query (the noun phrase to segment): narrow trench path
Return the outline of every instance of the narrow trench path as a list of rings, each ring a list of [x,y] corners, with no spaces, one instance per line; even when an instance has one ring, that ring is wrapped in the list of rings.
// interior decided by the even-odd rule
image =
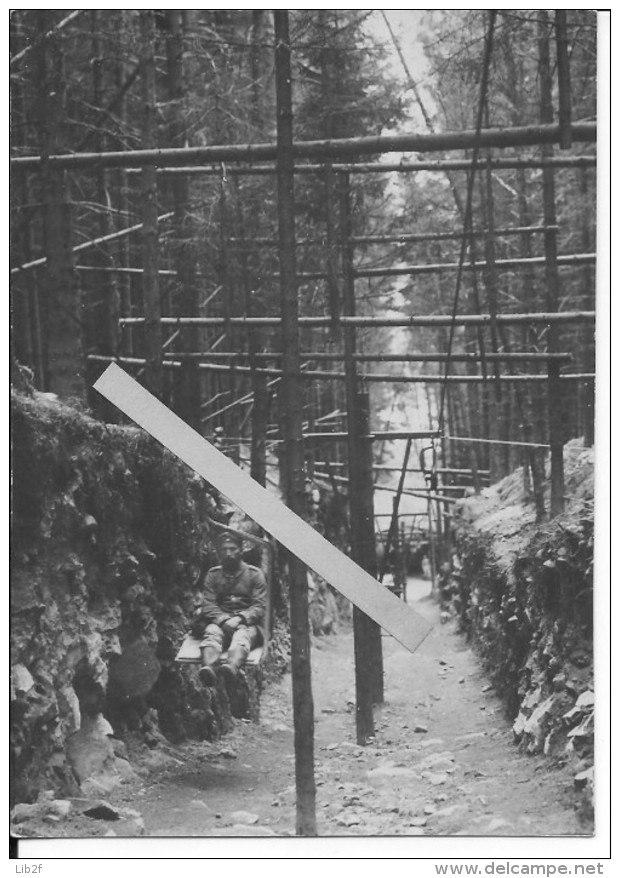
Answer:
[[[546,759],[519,754],[501,704],[488,686],[475,656],[451,624],[440,625],[438,607],[428,596],[429,582],[409,580],[409,602],[436,625],[415,654],[411,654],[390,637],[384,638],[385,704],[375,712],[376,742],[364,748],[355,744],[353,640],[351,631],[314,640],[312,658],[315,711],[315,746],[318,832],[326,836],[454,835],[505,836],[587,835],[574,813],[571,800],[572,774],[550,766]],[[238,721],[231,735],[218,742],[185,745],[154,752],[140,782],[118,792],[116,800],[122,799],[141,811],[149,836],[228,836],[295,835],[294,767],[290,678],[289,674],[263,692],[260,725]]]

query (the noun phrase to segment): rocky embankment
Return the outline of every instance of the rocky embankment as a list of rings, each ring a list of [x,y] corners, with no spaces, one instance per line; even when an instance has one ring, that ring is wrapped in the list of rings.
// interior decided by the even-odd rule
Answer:
[[[231,707],[224,691],[207,690],[198,679],[196,666],[181,666],[173,661],[196,604],[201,570],[215,562],[209,521],[223,518],[218,496],[205,483],[139,429],[103,424],[46,395],[14,395],[12,401],[13,441],[13,516],[11,678],[11,728],[12,794],[14,803],[52,803],[66,796],[102,796],[133,775],[140,752],[191,739],[213,740],[231,728]],[[275,653],[283,663],[276,637]]]
[[[483,658],[491,680],[514,720],[513,731],[520,747],[530,754],[543,754],[558,762],[572,764],[580,809],[586,818],[592,817],[594,708],[592,647],[593,629],[593,534],[594,452],[575,439],[566,446],[566,512],[540,525],[535,522],[534,505],[525,494],[521,469],[475,497],[462,502],[456,509],[458,549],[463,566],[451,582],[452,602],[461,626]]]

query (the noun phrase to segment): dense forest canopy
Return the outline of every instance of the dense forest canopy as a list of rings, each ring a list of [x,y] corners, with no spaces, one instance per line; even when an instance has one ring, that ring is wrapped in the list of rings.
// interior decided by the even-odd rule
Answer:
[[[254,473],[264,482],[266,459],[276,460],[278,374],[280,343],[277,327],[162,327],[160,317],[274,316],[279,308],[275,177],[269,164],[225,163],[173,170],[111,168],[97,163],[58,172],[48,159],[56,154],[275,142],[274,25],[268,10],[15,10],[11,16],[11,143],[13,157],[42,156],[37,172],[15,165],[11,199],[14,355],[39,389],[82,399],[107,358],[117,358],[206,436],[216,435],[238,460],[261,432],[262,449],[252,451]],[[379,10],[291,10],[290,15],[295,140],[352,139],[392,133],[428,133],[475,128],[478,113],[484,128],[511,128],[564,121],[580,122],[596,121],[596,12],[581,10],[423,10],[384,14]],[[348,209],[358,316],[452,314],[468,195],[466,171],[445,169],[399,173],[344,173],[326,163],[295,176],[299,313],[333,318],[332,327],[300,331],[304,369],[342,371],[342,347],[338,328],[347,245],[343,228]],[[594,309],[595,167],[585,162],[545,171],[539,160],[595,156],[595,143],[575,140],[566,152],[550,145],[480,151],[471,193],[471,221],[458,304],[459,314],[588,311]],[[360,330],[356,352],[366,356],[454,353],[479,359],[450,364],[451,376],[481,376],[481,383],[451,383],[442,406],[440,383],[370,383],[372,427],[435,428],[440,411],[452,436],[547,442],[546,381],[512,381],[516,373],[547,375],[545,362],[505,362],[501,368],[487,354],[570,352],[570,372],[590,376],[595,366],[591,324],[523,324],[515,326],[437,328]],[[347,403],[342,380],[308,380],[304,399],[306,424],[343,430]],[[593,381],[558,382],[562,439],[593,432]],[[489,467],[495,477],[524,460],[519,447],[445,443],[444,463],[453,467]],[[444,362],[361,362],[360,372],[443,376]],[[470,149],[427,155],[350,155],[347,164],[473,158]],[[342,449],[335,443],[317,450],[318,460],[344,464]],[[531,166],[494,167],[495,159],[532,159]],[[556,279],[549,282],[550,246],[557,252]],[[122,319],[144,316],[148,327],[124,325]]]

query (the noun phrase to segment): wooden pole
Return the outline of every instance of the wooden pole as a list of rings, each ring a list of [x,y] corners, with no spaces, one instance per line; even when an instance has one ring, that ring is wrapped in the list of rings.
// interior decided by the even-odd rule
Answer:
[[[548,395],[549,443],[551,450],[551,488],[550,511],[552,517],[564,511],[563,418],[562,388],[557,367],[551,360],[548,366]],[[545,167],[542,172],[543,196],[543,219],[549,230],[544,234],[546,306],[551,313],[559,310],[559,277],[557,261],[557,233],[552,227],[557,226],[554,171],[552,167]],[[538,22],[539,70],[540,92],[540,115],[543,122],[553,121],[551,70],[549,51],[549,24],[547,10],[540,10]],[[556,325],[550,323],[547,339],[548,351],[553,352],[558,349],[558,334]],[[542,153],[545,158],[553,153],[553,146],[543,146]]]
[[[402,276],[413,276],[438,273],[458,270],[459,263],[429,263],[423,264],[395,267],[373,268],[360,267],[354,271],[354,276],[360,278]],[[517,258],[497,260],[495,264],[496,269],[507,270],[522,267],[529,268],[544,267],[545,263],[544,257],[532,257],[528,259]],[[594,264],[596,260],[596,253],[574,253],[557,255],[557,265],[565,267],[575,267],[586,264]],[[140,268],[111,268],[103,266],[93,266],[77,265],[76,269],[82,271],[93,271],[104,272],[108,271],[142,273]],[[324,271],[298,272],[298,278],[305,280],[323,280],[329,278],[329,273]],[[463,265],[463,270],[470,272],[487,269],[487,263],[471,261]],[[177,271],[166,269],[160,271],[161,276],[177,277]],[[270,278],[279,278],[278,272],[269,272],[264,275]]]
[[[251,456],[250,469],[252,477],[261,485],[266,485],[266,436],[268,424],[270,398],[269,385],[265,377],[253,372],[251,376],[253,403],[251,426]],[[251,123],[257,133],[262,130],[263,120],[261,112],[261,60],[260,39],[264,10],[253,9],[252,14],[252,26],[250,34],[251,48],[249,63],[251,83]],[[257,293],[260,285],[260,258],[257,268],[244,252],[242,264],[245,289],[245,313],[249,315],[255,313]],[[248,351],[250,365],[255,368],[257,361],[257,355],[263,343],[263,333],[257,328],[248,333]],[[258,196],[255,189],[250,189],[245,198],[246,207],[253,218],[258,208]],[[245,216],[241,203],[240,190],[236,188],[239,222],[239,234],[246,240]],[[235,186],[238,187],[238,179],[234,178]]]
[[[160,399],[163,389],[161,309],[160,299],[158,267],[157,181],[155,164],[143,165],[141,178],[143,223],[142,242],[143,275],[142,279],[145,321],[145,337],[144,341],[146,358],[145,379],[148,389]],[[154,51],[155,37],[154,13],[150,10],[139,10],[142,64],[141,72],[142,88],[142,141],[147,150],[154,145],[156,135],[156,77]]]
[[[399,375],[376,373],[364,373],[358,377],[366,382],[418,384],[468,384],[485,383],[488,379],[483,375],[451,375],[445,376],[421,374],[417,375]],[[299,379],[303,381],[331,381],[335,380],[346,381],[346,372],[335,372],[324,370],[305,370],[299,373]],[[508,374],[499,376],[497,380],[507,383],[528,383],[546,382],[549,377],[542,374]],[[284,375],[283,369],[257,368],[253,370],[248,366],[234,366],[234,373],[248,374],[252,371],[258,374],[279,377]],[[574,373],[562,374],[558,372],[557,378],[559,382],[589,380],[595,377],[594,373]],[[229,375],[232,367],[223,364],[200,363],[199,368],[203,371]],[[144,365],[146,361],[142,358],[120,357],[117,362],[132,365]],[[163,366],[168,369],[178,369],[182,367],[181,359],[164,359]],[[109,356],[89,355],[89,360],[105,362],[117,359]],[[559,366],[557,360],[551,360],[552,365]],[[334,434],[326,432],[326,437]]]
[[[99,341],[105,353],[119,354],[119,340],[120,294],[117,274],[112,273],[109,279],[101,278],[100,283],[103,291],[102,325],[95,341]],[[103,90],[104,84],[103,75],[100,10],[91,10],[92,46],[93,105],[98,107],[103,105]],[[109,204],[106,169],[96,169],[96,195],[98,203],[102,205]],[[114,233],[110,211],[103,210],[97,219],[101,238],[106,238]],[[99,250],[94,256],[102,264],[111,263],[110,254]],[[105,148],[106,135],[101,129],[95,132],[99,148]],[[100,298],[100,290],[98,284],[95,288],[95,298]]]
[[[353,244],[410,243],[433,242],[447,240],[461,240],[463,232],[442,232],[440,233],[425,233],[395,234],[360,236],[354,235],[350,238]],[[498,237],[525,235],[545,232],[545,227],[541,225],[533,225],[525,227],[516,227],[500,229],[496,229],[494,234]],[[257,244],[278,247],[278,239],[267,237],[256,237],[241,239],[231,237],[230,243],[239,243],[243,246],[250,244]],[[324,237],[316,238],[305,238],[296,240],[296,246],[324,245]],[[485,235],[485,230],[475,230],[470,235],[476,237]]]
[[[44,328],[42,356],[45,383],[42,389],[55,392],[64,397],[85,398],[85,384],[82,370],[83,358],[82,347],[81,302],[73,264],[70,193],[68,175],[62,171],[57,173],[51,163],[52,154],[61,147],[63,125],[66,118],[66,80],[63,68],[63,58],[55,29],[49,29],[54,16],[48,9],[36,12],[40,26],[40,33],[50,32],[38,49],[39,84],[38,121],[40,125],[40,137],[44,159],[41,164],[44,240],[47,274],[44,285],[45,295],[40,297],[41,311],[41,323]]]
[[[333,163],[332,168],[335,173],[346,172],[357,174],[413,173],[421,171],[468,171],[471,166],[471,160],[447,159],[439,160],[402,161],[397,163],[383,162]],[[547,164],[557,168],[577,169],[596,166],[597,159],[595,155],[577,155],[579,156],[560,157],[543,160],[539,158],[493,158],[492,165],[493,170],[538,169]],[[197,165],[190,166],[160,167],[159,173],[169,175],[183,174],[194,175],[217,175],[221,172],[216,165]],[[275,176],[275,167],[271,165],[258,165],[248,166],[231,165],[228,171],[231,175],[244,176]],[[295,173],[303,175],[322,174],[325,168],[324,164],[304,163],[295,165]],[[128,169],[128,173],[135,173],[135,169]]]
[[[293,155],[298,158],[320,157],[321,159],[395,152],[436,152],[492,147],[504,148],[559,143],[560,127],[552,124],[499,129],[467,130],[429,134],[375,136],[313,141],[299,141],[292,144]],[[278,154],[278,143],[260,144],[220,145],[174,149],[147,149],[100,153],[65,154],[51,157],[51,166],[73,170],[79,167],[91,167],[95,165],[110,167],[136,168],[153,164],[172,167],[187,163],[274,161]],[[573,141],[591,143],[596,141],[596,123],[584,122],[571,125]],[[11,165],[34,169],[39,168],[41,156],[11,158]]]
[[[584,445],[589,447],[594,444],[595,412],[595,395],[594,380],[590,379],[584,382],[581,388],[581,411],[584,434]],[[584,169],[580,174],[581,216],[581,228],[582,242],[592,246],[591,220],[593,207],[590,203],[592,190],[588,183],[588,172]],[[596,367],[596,353],[593,333],[590,327],[580,327],[580,335],[585,367],[588,372],[594,372]],[[590,307],[595,307],[596,293],[595,274],[591,267],[587,266],[581,272],[584,296]]]
[[[304,515],[304,486],[302,426],[303,387],[299,379],[300,368],[297,287],[295,251],[295,224],[291,53],[287,10],[274,10],[277,123],[277,183],[280,250],[280,292],[281,296],[283,369],[282,392],[286,479],[285,492],[287,504],[292,511]],[[296,833],[302,836],[316,836],[316,791],[314,773],[314,714],[311,675],[307,579],[306,566],[293,555],[289,555],[291,640],[296,790]]]
[[[572,143],[571,127],[572,107],[570,69],[568,47],[567,24],[567,9],[555,9],[555,18],[558,86],[559,103],[560,149],[567,149],[571,147]]]
[[[342,326],[371,327],[426,327],[449,326],[453,323],[458,326],[485,326],[490,324],[491,319],[489,314],[458,314],[453,318],[449,315],[412,315],[388,317],[341,316]],[[511,325],[544,323],[549,324],[594,322],[596,315],[594,311],[572,311],[560,312],[549,311],[545,312],[498,314],[496,318],[497,324]],[[282,321],[282,317],[233,317],[229,319],[222,317],[189,317],[161,317],[162,325],[186,326],[184,325],[211,326],[280,326]],[[299,326],[314,327],[330,327],[331,317],[298,317]],[[144,318],[124,318],[119,322],[124,325],[140,325],[145,323]]]
[[[376,559],[374,541],[374,526],[372,470],[367,467],[367,450],[363,438],[368,432],[368,416],[360,392],[356,364],[353,356],[356,352],[355,330],[348,326],[344,331],[346,405],[348,416],[349,493],[352,558],[372,575],[376,575]],[[355,606],[353,614],[356,694],[356,723],[357,743],[364,746],[374,735],[373,702],[383,701],[383,677],[381,636],[379,626]],[[344,277],[342,297],[344,315],[355,316],[355,296],[352,247],[349,241],[352,228],[349,175],[340,175],[340,216],[343,236],[342,259]]]
[[[412,444],[412,440],[408,439],[402,466],[400,469],[400,476],[395,497],[393,501],[393,510],[392,517],[388,531],[385,544],[383,557],[379,573],[379,581],[382,582],[386,573],[389,561],[388,555],[393,541],[397,535],[398,527],[399,502],[403,491],[406,474],[412,470],[408,470],[408,465]]]
[[[241,354],[249,363],[253,403],[251,426],[251,475],[259,484],[266,486],[266,434],[267,430],[269,394],[266,377],[257,370],[261,334],[259,328],[252,328],[248,333],[247,345],[248,349],[247,354]],[[250,268],[247,251],[243,249],[240,255],[240,264],[244,298],[245,313],[251,316],[254,312],[254,301]],[[239,192],[236,190],[237,221],[239,233],[243,239],[245,223]],[[226,359],[236,359],[237,353],[223,352]],[[217,351],[213,354],[217,358]]]
[[[174,204],[174,235],[172,247],[177,271],[177,282],[175,286],[173,303],[174,313],[199,313],[199,302],[195,245],[198,237],[190,206],[189,180],[185,178],[174,178],[171,182]],[[168,9],[166,13],[168,26],[167,49],[167,78],[171,117],[169,132],[170,142],[174,147],[183,142],[187,134],[182,102],[185,98],[185,73],[183,57],[184,25],[184,13],[177,9]],[[185,422],[200,432],[201,426],[201,394],[200,373],[195,362],[183,360],[183,367],[175,378],[175,409]],[[200,329],[194,326],[187,335],[182,334],[177,345],[182,350],[193,350],[200,347]]]
[[[546,363],[551,359],[558,360],[563,365],[569,364],[573,356],[567,352],[505,352],[486,353],[484,358],[491,361],[510,362],[533,362]],[[446,352],[423,354],[352,354],[353,359],[357,362],[393,362],[397,363],[430,362],[443,363],[449,358]],[[217,351],[213,352],[192,351],[194,352],[183,352],[165,353],[164,357],[168,359],[174,358],[183,359],[191,358],[203,360],[250,360],[249,354],[244,352]],[[337,352],[320,352],[309,351],[300,353],[300,360],[333,361],[344,361],[344,354]],[[451,362],[478,362],[482,359],[479,354],[473,353],[451,354]],[[279,360],[283,353],[276,351],[254,353],[255,361]]]

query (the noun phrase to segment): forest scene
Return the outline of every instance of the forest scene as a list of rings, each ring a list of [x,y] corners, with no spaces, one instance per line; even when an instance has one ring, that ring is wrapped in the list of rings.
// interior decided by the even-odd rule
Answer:
[[[593,662],[597,196],[597,97],[599,14],[593,10],[221,10],[21,9],[10,12],[10,214],[12,486],[11,689],[11,833],[13,839],[175,836],[589,836],[595,831]],[[268,585],[262,635],[232,684],[204,673],[206,658],[182,658],[203,597],[206,572],[220,567],[226,534]],[[118,368],[179,418],[237,469],[203,473],[104,391]],[[263,514],[255,485],[280,502],[283,511]],[[528,805],[520,808],[505,772],[512,773]],[[306,526],[331,545],[319,550]]]

